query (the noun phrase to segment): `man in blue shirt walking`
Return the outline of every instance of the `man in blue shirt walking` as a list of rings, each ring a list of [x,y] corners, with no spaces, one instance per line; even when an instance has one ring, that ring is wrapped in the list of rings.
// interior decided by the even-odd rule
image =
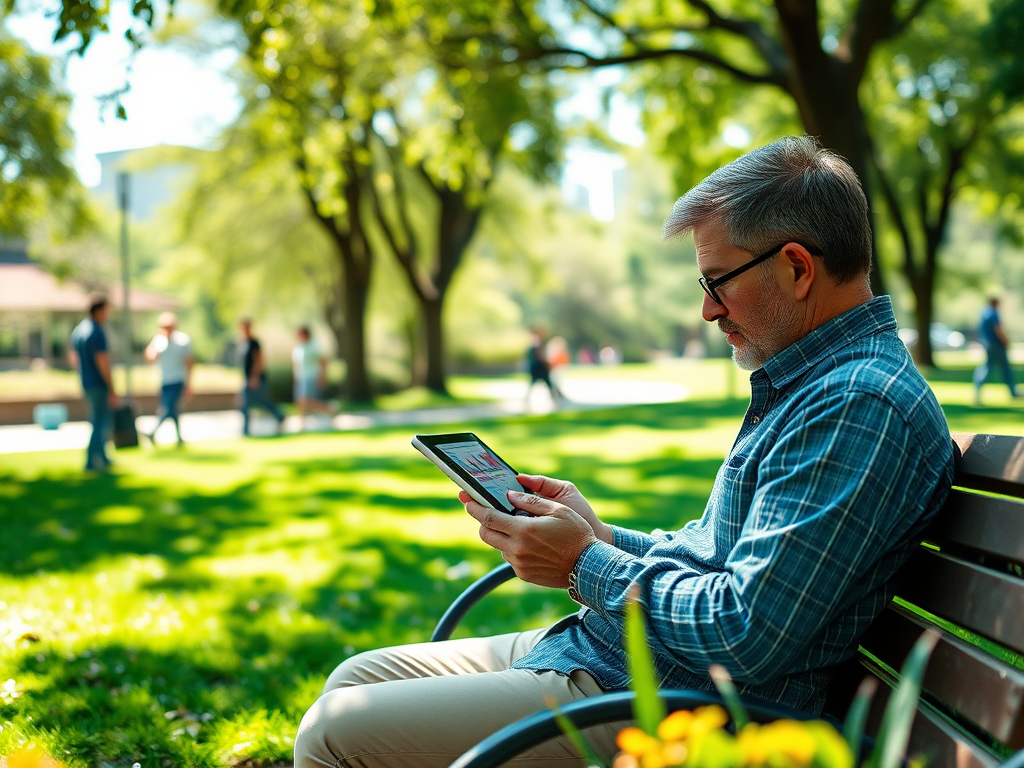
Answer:
[[[751,372],[752,398],[735,442],[719,471],[703,516],[678,531],[649,534],[605,524],[571,482],[523,475],[519,481],[536,494],[509,494],[509,500],[530,516],[505,515],[460,496],[486,544],[496,547],[524,581],[567,591],[581,611],[549,628],[513,634],[370,651],[345,661],[330,675],[323,694],[303,718],[295,744],[296,766],[441,766],[505,724],[548,707],[628,685],[622,630],[627,593],[636,593],[646,615],[655,665],[665,687],[711,690],[710,664],[726,667],[741,693],[805,710],[820,711],[832,668],[855,654],[858,638],[891,597],[891,579],[949,493],[953,471],[952,447],[943,413],[899,340],[889,297],[872,298],[868,283],[872,244],[866,200],[851,166],[807,137],[784,139],[750,153],[712,174],[677,202],[666,225],[667,238],[693,233],[704,298],[702,316],[725,334],[737,365]],[[533,768],[573,764],[574,751],[564,740],[553,740],[521,756]],[[590,734],[599,751],[611,752],[613,727]]]
[[[92,432],[88,446],[85,469],[93,471],[104,471],[112,463],[106,454],[105,446],[113,409],[121,403],[113,387],[111,376],[111,366],[106,335],[104,327],[109,315],[109,305],[106,297],[95,294],[89,297],[89,317],[77,325],[70,337],[69,356],[72,367],[78,368],[85,397],[89,404]]]
[[[980,318],[978,333],[979,339],[986,352],[986,361],[975,370],[973,377],[975,388],[975,405],[981,405],[981,390],[992,369],[998,369],[1010,391],[1011,397],[1018,397],[1008,357],[1009,342],[1004,330],[998,313],[999,298],[991,297]]]

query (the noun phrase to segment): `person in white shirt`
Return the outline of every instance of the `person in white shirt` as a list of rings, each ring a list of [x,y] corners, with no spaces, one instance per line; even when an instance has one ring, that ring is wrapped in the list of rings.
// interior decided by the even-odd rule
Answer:
[[[298,342],[292,352],[294,388],[294,402],[299,411],[304,428],[306,417],[309,413],[332,415],[336,410],[324,400],[323,393],[326,387],[326,374],[327,358],[322,352],[319,345],[311,336],[310,329],[306,326],[300,326],[297,331]]]
[[[160,329],[147,346],[144,354],[147,361],[158,365],[161,373],[161,390],[157,424],[147,437],[153,442],[157,430],[166,419],[172,420],[175,426],[179,446],[183,444],[179,420],[180,406],[183,397],[191,396],[190,380],[194,362],[194,356],[190,336],[176,329],[177,319],[173,313],[167,312],[160,315],[158,322]]]

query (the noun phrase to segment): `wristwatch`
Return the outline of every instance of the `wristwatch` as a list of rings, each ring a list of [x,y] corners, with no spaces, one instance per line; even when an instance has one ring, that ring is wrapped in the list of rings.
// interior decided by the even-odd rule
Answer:
[[[578,570],[582,557],[582,552],[580,557],[568,575],[568,594],[571,599],[578,604],[584,605],[578,587]]]

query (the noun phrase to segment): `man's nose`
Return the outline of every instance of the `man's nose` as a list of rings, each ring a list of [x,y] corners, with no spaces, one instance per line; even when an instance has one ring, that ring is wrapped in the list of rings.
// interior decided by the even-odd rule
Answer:
[[[728,313],[725,306],[714,301],[709,295],[705,293],[702,305],[702,318],[708,322],[713,322],[726,316]]]

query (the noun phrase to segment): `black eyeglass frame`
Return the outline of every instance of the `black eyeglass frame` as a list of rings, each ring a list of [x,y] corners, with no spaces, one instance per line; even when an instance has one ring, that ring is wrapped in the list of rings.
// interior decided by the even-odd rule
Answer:
[[[722,305],[723,303],[717,296],[716,289],[727,281],[731,280],[750,269],[777,254],[790,243],[797,243],[806,249],[810,254],[820,257],[824,253],[819,249],[811,247],[793,240],[789,240],[754,258],[736,269],[731,271],[720,277],[710,280],[702,276],[698,281],[705,293],[717,304]]]

